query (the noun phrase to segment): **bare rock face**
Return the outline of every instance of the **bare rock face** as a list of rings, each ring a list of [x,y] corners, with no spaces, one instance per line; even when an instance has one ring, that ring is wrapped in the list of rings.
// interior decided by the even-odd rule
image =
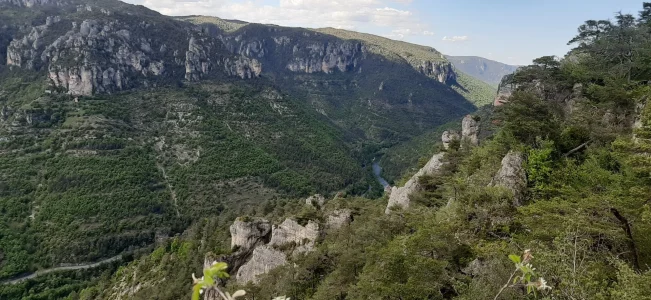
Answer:
[[[231,248],[233,249],[238,248],[243,251],[246,251],[252,249],[258,245],[268,242],[272,226],[267,220],[257,220],[249,222],[245,222],[237,220],[230,226],[231,240]]]
[[[280,247],[292,244],[296,246],[294,253],[299,253],[308,252],[312,250],[316,241],[320,234],[319,228],[318,224],[310,220],[306,226],[302,226],[292,219],[286,219],[282,224],[273,226],[271,239],[269,243],[270,246],[275,246]]]
[[[480,122],[476,120],[474,116],[468,115],[462,120],[462,140],[470,142],[471,145],[478,145],[479,141],[478,136],[480,128]]]
[[[359,62],[365,51],[365,47],[360,43],[351,42],[345,41],[346,42],[322,43],[312,43],[305,46],[296,45],[293,49],[293,59],[287,65],[287,69],[293,72],[297,72],[312,73],[321,72],[329,74],[337,70],[341,72],[351,71],[357,68]]]
[[[316,208],[322,208],[325,203],[325,199],[322,195],[318,194],[311,196],[306,199],[306,205]]]
[[[420,188],[418,181],[419,177],[426,175],[432,175],[437,173],[444,164],[443,160],[445,153],[440,153],[435,155],[434,155],[426,165],[406,183],[404,187],[393,187],[385,213],[390,215],[392,207],[397,207],[408,208],[410,204],[410,200],[409,196]]]
[[[493,186],[500,186],[508,189],[514,194],[514,206],[521,206],[527,186],[527,181],[526,172],[524,168],[524,155],[519,152],[511,151],[503,158],[500,169],[494,178],[491,184]]]
[[[0,0],[0,3],[7,3],[19,6],[27,7],[30,8],[39,5],[61,5],[65,3],[65,1],[59,0]]]
[[[499,106],[503,105],[508,102],[509,97],[510,97],[518,86],[512,83],[513,74],[510,74],[503,77],[501,82],[498,87],[498,92],[493,104],[495,106]]]
[[[450,147],[450,143],[455,140],[458,141],[460,140],[460,136],[458,132],[453,130],[451,131],[445,131],[442,136],[442,140],[444,148],[444,149],[448,150]]]
[[[450,62],[439,62],[427,61],[423,61],[419,64],[416,64],[414,67],[422,74],[435,79],[441,83],[447,84],[455,82],[457,78],[457,76]]]
[[[258,276],[261,275],[266,274],[274,269],[287,264],[287,259],[285,254],[269,245],[266,245],[258,247],[254,250],[250,260],[238,270],[236,277],[238,284],[245,284],[250,282],[257,283],[259,282]]]
[[[331,213],[327,218],[326,227],[329,229],[336,230],[348,225],[352,222],[353,218],[352,217],[352,211],[348,209],[342,209],[340,210],[336,210]]]
[[[262,64],[258,60],[241,56],[239,56],[234,59],[226,58],[224,59],[224,63],[225,73],[230,76],[237,76],[243,79],[248,79],[255,78],[260,76],[262,72]]]

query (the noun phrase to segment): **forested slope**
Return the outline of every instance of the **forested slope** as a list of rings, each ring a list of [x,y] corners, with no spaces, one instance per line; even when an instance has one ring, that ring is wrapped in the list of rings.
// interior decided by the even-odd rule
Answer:
[[[384,215],[385,203],[357,198],[334,199],[308,217],[319,221],[335,210],[346,208],[353,212],[353,221],[339,230],[326,232],[314,251],[290,258],[291,262],[262,277],[258,285],[235,286],[231,280],[225,289],[245,288],[250,298],[266,298],[281,295],[299,299],[648,299],[651,256],[649,186],[648,132],[651,119],[648,106],[651,50],[651,4],[645,4],[639,17],[617,13],[612,21],[588,21],[579,28],[578,36],[570,42],[575,47],[565,58],[541,57],[502,84],[515,88],[504,104],[494,108],[490,122],[498,126],[497,131],[477,147],[455,142],[444,152],[443,165],[433,173],[419,178],[419,190],[410,196],[411,206],[405,210],[397,208]],[[273,220],[279,215],[257,214]]]

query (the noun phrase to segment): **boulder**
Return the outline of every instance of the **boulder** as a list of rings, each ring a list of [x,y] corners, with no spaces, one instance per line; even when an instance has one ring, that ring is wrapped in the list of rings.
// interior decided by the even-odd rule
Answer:
[[[478,121],[476,116],[468,115],[462,120],[462,141],[468,141],[472,145],[478,145],[479,141],[478,136],[480,128],[480,122]]]
[[[251,250],[258,245],[267,243],[272,229],[271,224],[265,220],[258,220],[247,222],[237,220],[230,226],[231,240],[231,248],[233,249],[238,248],[243,251]]]
[[[318,194],[311,196],[306,199],[306,205],[309,206],[316,208],[322,208],[325,203],[325,199],[322,195]]]
[[[272,270],[286,264],[288,262],[285,254],[269,245],[265,245],[258,247],[254,250],[250,260],[237,271],[236,279],[238,284],[244,285],[250,282],[255,283],[259,282],[258,276],[261,275],[266,274]]]
[[[353,218],[352,217],[352,211],[348,209],[341,209],[333,211],[327,218],[326,225],[328,229],[336,230],[348,225],[352,222]]]
[[[273,246],[282,247],[293,243],[296,247],[294,251],[296,253],[312,251],[314,245],[320,234],[319,228],[318,224],[310,220],[306,226],[302,226],[292,219],[286,219],[282,224],[273,226],[271,239],[268,245]]]
[[[392,208],[397,207],[408,208],[410,204],[410,195],[420,188],[418,181],[421,176],[428,175],[433,175],[437,173],[445,163],[443,161],[444,157],[444,153],[440,153],[433,156],[427,164],[402,187],[393,187],[385,213],[390,214]]]
[[[450,130],[452,131],[445,131],[442,136],[442,141],[444,148],[444,149],[448,150],[451,142],[456,140],[458,141],[460,140],[460,136],[458,132],[456,131],[454,131]]]
[[[521,152],[511,151],[502,159],[501,168],[493,179],[491,186],[498,186],[505,187],[513,193],[513,204],[516,206],[521,206],[527,186],[527,181],[526,172],[524,166],[524,156]]]

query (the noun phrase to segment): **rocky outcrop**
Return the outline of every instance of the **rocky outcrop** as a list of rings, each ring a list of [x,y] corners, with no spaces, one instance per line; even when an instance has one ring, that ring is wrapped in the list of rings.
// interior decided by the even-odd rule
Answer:
[[[419,182],[418,183],[420,177],[426,175],[433,175],[440,171],[441,168],[444,164],[444,153],[440,153],[433,156],[427,164],[402,187],[393,187],[385,213],[389,215],[394,207],[408,208],[410,204],[410,195],[420,189]]]
[[[312,207],[319,209],[322,208],[325,203],[325,199],[322,195],[318,194],[311,196],[306,199],[306,205]]]
[[[336,210],[327,216],[326,226],[328,229],[335,230],[339,229],[350,224],[353,220],[352,211],[348,209],[339,209],[341,210]]]
[[[261,76],[262,70],[262,64],[258,60],[245,57],[241,56],[237,56],[236,58],[224,58],[224,65],[225,73],[230,76],[237,76],[243,79],[250,79]]]
[[[498,87],[498,92],[493,104],[495,106],[500,106],[506,103],[511,95],[517,89],[517,85],[513,84],[512,81],[514,75],[510,74],[503,77],[503,78]]]
[[[267,220],[258,220],[247,222],[239,220],[235,221],[230,228],[231,234],[231,247],[238,250],[228,257],[219,259],[211,258],[207,263],[222,260],[227,261],[237,273],[236,279],[239,284],[245,284],[249,282],[258,282],[257,277],[287,263],[287,252],[298,254],[312,251],[317,240],[320,235],[319,225],[315,221],[310,221],[304,227],[291,219],[286,219],[282,224],[271,226]]]
[[[237,220],[230,226],[231,242],[231,249],[239,249],[243,251],[252,249],[259,245],[268,243],[270,237],[272,226],[267,220],[258,220],[247,222]]]
[[[293,57],[287,65],[287,69],[293,72],[299,72],[310,73],[321,72],[329,74],[337,70],[340,72],[346,72],[356,70],[359,63],[365,52],[365,47],[360,43],[346,42],[322,43],[312,43],[305,46],[296,45],[293,49]]]
[[[7,65],[33,70],[46,70],[51,84],[59,90],[74,95],[87,95],[116,92],[140,86],[148,86],[151,82],[166,81],[176,82],[183,79],[194,81],[210,76],[223,74],[248,79],[260,76],[263,65],[256,59],[228,53],[219,39],[194,31],[194,27],[188,24],[151,24],[145,21],[134,23],[111,18],[112,14],[100,11],[109,17],[97,19],[87,19],[82,22],[63,23],[59,16],[46,17],[45,24],[26,28],[7,47]],[[188,37],[186,41],[170,40],[167,35]],[[92,8],[83,10],[83,12],[93,12]]]
[[[491,186],[500,186],[506,188],[512,192],[514,197],[512,202],[516,206],[520,206],[524,198],[527,186],[527,181],[526,172],[524,166],[525,159],[522,153],[514,151],[511,151],[503,158],[500,169],[493,179]]]
[[[66,3],[66,1],[60,0],[0,0],[0,3],[6,3],[30,8],[39,5],[62,5]]]
[[[259,282],[258,276],[265,274],[276,268],[287,264],[287,259],[285,254],[281,251],[274,249],[271,245],[258,246],[255,250],[254,250],[250,260],[237,271],[236,279],[239,284],[243,285],[250,282],[255,283]]]
[[[475,146],[479,144],[479,140],[478,136],[480,129],[480,123],[477,116],[467,115],[462,122],[462,141],[466,141]]]
[[[458,132],[453,130],[449,130],[451,131],[445,131],[442,135],[442,141],[444,149],[448,150],[450,148],[450,144],[454,141],[461,141],[460,136]]]
[[[282,224],[273,226],[271,239],[268,245],[279,247],[291,245],[295,246],[294,253],[299,253],[308,252],[312,250],[316,241],[320,234],[319,225],[313,221],[309,221],[306,226],[302,226],[292,219],[286,219]]]
[[[412,64],[420,73],[429,77],[435,79],[440,83],[449,84],[456,82],[457,76],[451,63],[446,61],[423,61],[417,64]]]
[[[193,37],[189,39],[188,49],[185,56],[185,79],[189,81],[196,81],[200,80],[202,76],[209,74],[217,62],[213,61],[214,51],[219,47],[215,44],[215,40],[206,37],[202,38]]]

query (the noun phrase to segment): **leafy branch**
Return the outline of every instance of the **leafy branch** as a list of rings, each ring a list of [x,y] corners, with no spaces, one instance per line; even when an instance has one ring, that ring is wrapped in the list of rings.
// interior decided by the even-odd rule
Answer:
[[[515,264],[515,269],[507,281],[502,287],[494,298],[494,300],[497,300],[506,288],[513,287],[521,287],[523,286],[527,288],[527,294],[536,293],[539,291],[550,290],[552,289],[547,283],[543,277],[539,277],[538,280],[532,280],[535,276],[535,269],[529,262],[534,258],[530,250],[525,250],[523,255],[519,256],[514,254],[509,255],[509,259]]]

